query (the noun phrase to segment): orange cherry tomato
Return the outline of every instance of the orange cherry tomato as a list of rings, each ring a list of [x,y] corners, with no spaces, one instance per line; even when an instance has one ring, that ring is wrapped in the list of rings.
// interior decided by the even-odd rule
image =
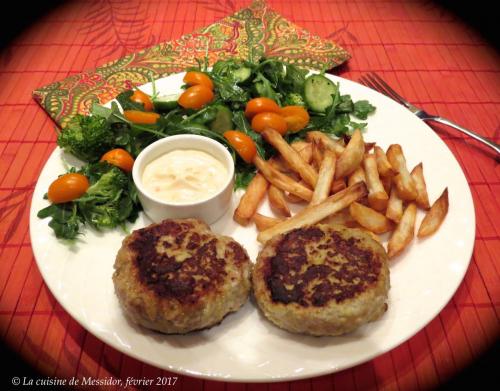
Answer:
[[[185,74],[185,75],[183,79],[183,82],[191,86],[196,85],[203,85],[207,87],[212,90],[214,89],[214,85],[212,81],[209,76],[202,72],[194,71],[190,71]]]
[[[153,109],[153,103],[150,97],[150,96],[139,90],[135,90],[133,94],[130,98],[130,100],[134,102],[143,104],[144,110],[148,111],[152,111]]]
[[[256,114],[266,112],[270,112],[279,113],[280,109],[277,103],[273,100],[269,98],[265,97],[255,98],[250,100],[246,105],[245,114],[247,118],[253,118]]]
[[[305,127],[309,122],[310,117],[307,111],[304,107],[300,106],[286,106],[280,109],[280,115],[284,118],[286,122],[288,127],[288,131],[295,133],[299,131]]]
[[[181,95],[178,100],[179,105],[185,108],[190,109],[199,109],[214,99],[214,94],[211,89],[204,85],[195,85],[186,89]]]
[[[223,135],[229,143],[233,147],[244,161],[248,163],[252,162],[257,153],[257,149],[255,144],[253,140],[249,136],[242,132],[233,130],[225,131]]]
[[[48,198],[51,202],[56,204],[68,202],[76,199],[82,196],[86,192],[90,185],[87,177],[81,174],[73,173],[69,173],[59,177],[50,184],[48,191]]]
[[[113,165],[118,167],[126,172],[131,172],[133,167],[134,161],[133,157],[125,150],[120,148],[116,148],[107,152],[101,157],[100,161],[105,161]]]
[[[272,112],[264,112],[258,114],[254,116],[251,123],[252,129],[259,133],[267,128],[271,128],[283,135],[287,132],[288,125],[284,118],[280,115]]]
[[[160,117],[161,116],[157,113],[151,112],[144,112],[137,110],[125,110],[123,114],[125,118],[129,121],[133,123],[140,124],[155,124]]]

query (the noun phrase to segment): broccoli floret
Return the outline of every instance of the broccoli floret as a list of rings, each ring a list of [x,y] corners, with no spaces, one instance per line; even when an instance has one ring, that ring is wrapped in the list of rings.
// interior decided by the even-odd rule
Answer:
[[[75,201],[78,205],[80,213],[85,217],[85,221],[92,225],[95,229],[116,227],[127,219],[133,207],[133,202],[129,194],[129,180],[126,174],[116,167],[111,166],[104,163],[99,163],[94,171],[98,172],[108,168],[96,182],[92,184],[84,195]]]
[[[108,170],[104,172],[98,180],[87,189],[86,196],[90,197],[107,198],[112,198],[119,191],[127,188],[128,184],[128,180],[127,176],[123,171],[116,167],[110,165],[103,162],[97,165],[100,166],[108,167]]]
[[[289,105],[293,105],[306,106],[306,104],[303,97],[300,93],[296,93],[292,92],[285,95],[285,97],[283,101],[283,106]]]
[[[95,162],[99,160],[104,153],[111,149],[114,145],[114,135],[110,127],[105,118],[98,116],[89,116],[77,115],[70,120],[66,126],[60,133],[57,140],[58,145],[67,152],[72,154],[82,160],[90,162]]]

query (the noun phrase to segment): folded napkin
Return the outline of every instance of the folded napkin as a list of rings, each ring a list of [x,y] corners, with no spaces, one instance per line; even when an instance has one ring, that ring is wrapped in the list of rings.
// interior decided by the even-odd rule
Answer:
[[[183,36],[179,39],[159,44],[110,62],[96,69],[71,76],[61,81],[55,82],[34,91],[33,97],[59,126],[63,126],[76,113],[87,114],[94,103],[104,103],[111,100],[122,91],[183,70],[188,67],[198,65],[197,60],[204,60],[207,55],[209,66],[220,59],[234,57],[256,61],[264,56],[277,58],[302,67],[319,70],[332,68],[344,62],[350,57],[349,53],[331,40],[326,40],[312,34],[291,22],[269,8],[263,0],[256,0],[248,7],[209,26]]]

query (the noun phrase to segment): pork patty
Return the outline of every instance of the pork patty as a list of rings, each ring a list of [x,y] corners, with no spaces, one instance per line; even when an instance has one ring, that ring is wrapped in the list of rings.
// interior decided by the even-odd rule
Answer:
[[[251,262],[245,250],[231,238],[214,234],[206,224],[197,219],[170,219],[135,231],[125,238],[116,258],[113,279],[116,293],[123,309],[130,319],[145,327],[165,333],[184,333],[212,326],[218,323],[229,313],[237,310],[246,302],[250,289]]]
[[[293,230],[275,237],[266,243],[259,255],[253,273],[253,284],[256,301],[266,317],[279,327],[292,332],[319,336],[324,335],[338,335],[350,332],[362,325],[378,318],[386,311],[389,286],[389,277],[388,260],[385,249],[362,230],[324,224],[316,224]]]

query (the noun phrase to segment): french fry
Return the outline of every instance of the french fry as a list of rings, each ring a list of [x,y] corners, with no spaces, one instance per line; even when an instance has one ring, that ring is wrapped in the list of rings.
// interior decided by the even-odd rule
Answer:
[[[292,142],[291,147],[295,150],[296,150],[303,160],[307,163],[311,163],[312,159],[312,143],[310,143],[302,141],[297,141],[293,143]]]
[[[387,157],[390,163],[397,173],[393,180],[396,185],[398,192],[400,198],[406,201],[411,201],[416,199],[417,195],[417,190],[414,182],[406,166],[406,160],[403,153],[401,146],[397,144],[392,144],[389,148],[387,152]]]
[[[290,144],[292,148],[293,148],[297,151],[299,151],[307,147],[311,147],[311,143],[307,141],[301,140],[297,140]]]
[[[279,156],[273,156],[275,157],[271,157],[268,161],[271,166],[277,170],[281,172],[286,174],[290,174],[291,172],[290,168],[286,162]]]
[[[344,179],[336,179],[338,180],[334,180],[331,187],[331,194],[335,194],[347,188],[347,187],[346,183]]]
[[[396,172],[395,171],[389,161],[386,154],[385,153],[381,147],[375,145],[374,149],[376,158],[377,166],[378,171],[381,177],[390,177],[394,176]]]
[[[284,195],[286,200],[290,203],[302,203],[305,201],[304,199],[286,191],[285,190]],[[299,182],[307,188],[308,188],[308,186],[304,184],[296,173],[292,172],[288,172],[287,175],[296,181]]]
[[[420,163],[414,167],[410,174],[416,186],[417,192],[417,196],[415,200],[417,206],[423,209],[427,210],[430,208],[430,204],[427,191],[425,179],[423,173],[423,167],[422,163]]]
[[[377,144],[374,142],[364,142],[365,154],[370,152],[374,147]],[[345,134],[343,137],[344,145],[347,145],[352,137],[353,136],[349,135]]]
[[[449,206],[448,193],[448,188],[446,188],[441,195],[434,203],[423,219],[419,228],[417,236],[420,238],[425,237],[431,235],[436,232],[444,220],[447,214]]]
[[[312,163],[313,161],[315,167],[319,170],[323,160],[323,148],[321,142],[317,141],[318,140],[313,140],[312,145]]]
[[[415,185],[412,178],[406,174],[399,174],[395,176],[393,180],[396,186],[399,195],[402,199],[406,201],[410,201],[415,200],[417,194]]]
[[[291,216],[290,210],[286,201],[284,194],[282,190],[273,185],[270,185],[268,191],[268,197],[270,205],[273,211],[280,215],[287,217]]]
[[[413,240],[414,236],[416,216],[417,208],[415,203],[410,203],[406,208],[400,221],[391,236],[388,243],[388,255],[390,259],[402,252],[407,245]]]
[[[257,173],[249,184],[244,194],[241,198],[238,206],[234,212],[233,217],[234,220],[241,225],[247,226],[265,195],[268,187],[268,181],[261,174]]]
[[[283,219],[272,217],[267,216],[257,213],[255,213],[253,217],[253,221],[255,222],[257,229],[259,232],[265,230],[274,226],[284,220],[281,220]]]
[[[399,223],[403,214],[403,201],[399,197],[395,186],[392,186],[387,206],[386,213],[385,212],[386,217],[395,222]]]
[[[328,197],[330,193],[334,175],[335,173],[336,157],[334,152],[330,150],[326,150],[322,161],[319,170],[318,179],[313,195],[310,205],[316,205],[322,202]]]
[[[297,196],[288,192],[284,192],[285,199],[290,203],[300,203],[304,202],[304,199]]]
[[[386,177],[381,176],[383,177],[380,177],[380,181],[381,181],[383,186],[386,193],[389,194],[391,190],[393,179],[393,177],[389,176],[384,176]]]
[[[279,151],[281,155],[294,171],[298,173],[304,180],[308,184],[313,188],[315,187],[318,175],[314,168],[307,163],[302,158],[283,138],[275,129],[267,128],[261,133],[265,139]]]
[[[365,142],[365,153],[369,153],[374,147],[376,143],[374,142]]]
[[[290,177],[280,172],[274,168],[269,163],[258,156],[254,157],[254,163],[255,165],[266,179],[271,183],[282,190],[289,192],[299,197],[308,202],[312,199],[313,191],[302,184],[294,180]]]
[[[342,178],[350,174],[359,166],[363,159],[365,149],[364,144],[363,138],[360,130],[356,129],[353,134],[349,142],[340,156],[337,161],[335,179]]]
[[[349,207],[350,214],[358,224],[370,231],[379,234],[389,231],[393,229],[393,224],[387,217],[380,213],[357,202],[353,202]]]
[[[366,177],[365,172],[362,165],[360,165],[354,172],[349,175],[348,180],[348,186],[351,186],[359,182],[366,182]]]
[[[359,227],[359,225],[354,218],[350,215],[349,208],[345,208],[327,217],[321,221],[321,223],[333,225],[341,225],[345,226],[349,228],[354,228]]]
[[[324,133],[320,131],[309,131],[306,136],[306,139],[309,141],[316,140],[321,142],[324,147],[333,151],[334,151],[337,157],[341,155],[345,148],[339,141],[336,141]]]
[[[368,196],[368,202],[372,208],[378,211],[383,211],[386,209],[388,201],[388,196],[380,180],[375,156],[374,154],[367,154],[363,160],[363,164],[366,177],[366,182],[369,193]]]
[[[367,194],[366,183],[358,183],[351,187],[331,196],[318,205],[310,206],[305,208],[292,217],[266,230],[259,233],[257,240],[262,243],[266,242],[274,236],[309,224],[313,224],[318,222],[330,215],[348,206],[353,202]]]

